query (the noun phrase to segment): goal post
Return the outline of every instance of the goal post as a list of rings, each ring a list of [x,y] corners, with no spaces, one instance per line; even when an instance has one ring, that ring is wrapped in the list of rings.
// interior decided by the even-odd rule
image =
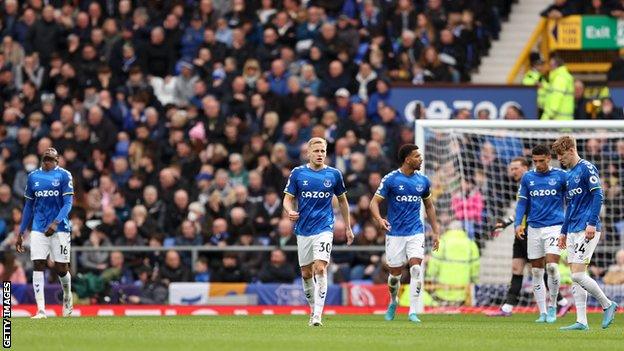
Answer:
[[[456,273],[442,277],[439,269],[426,277],[432,290],[437,286],[439,291],[429,291],[439,304],[459,304],[453,301],[445,301],[444,285],[470,281],[468,291],[471,295],[471,304],[478,306],[490,306],[502,303],[510,280],[513,242],[513,226],[509,226],[498,236],[492,235],[496,220],[506,218],[514,213],[517,188],[517,182],[511,178],[508,167],[515,157],[525,157],[530,163],[530,149],[539,144],[551,145],[559,136],[570,135],[576,138],[579,155],[596,165],[599,170],[605,194],[600,216],[603,224],[602,237],[593,257],[591,265],[596,267],[589,271],[603,282],[601,273],[614,263],[617,251],[624,248],[624,196],[622,188],[624,180],[624,121],[578,121],[504,120],[415,120],[415,142],[423,154],[422,172],[430,178],[432,193],[443,234],[450,229],[462,230],[471,241],[465,243],[467,251],[469,242],[476,243],[479,250],[479,265],[455,264]],[[528,282],[530,274],[525,274],[525,282],[520,301],[520,305],[531,305],[533,300],[532,291]],[[569,275],[562,260],[562,283],[569,283]],[[559,167],[559,163],[554,156],[551,166]],[[449,262],[461,260],[460,256],[450,258]],[[619,286],[620,291],[624,291],[624,286]],[[460,239],[456,245],[462,245]]]

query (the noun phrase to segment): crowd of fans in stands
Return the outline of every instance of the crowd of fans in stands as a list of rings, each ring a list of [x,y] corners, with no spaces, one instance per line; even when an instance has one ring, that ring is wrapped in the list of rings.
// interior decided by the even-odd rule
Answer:
[[[619,0],[593,0],[589,1],[583,0],[555,0],[541,12],[541,16],[553,19],[557,19],[563,17],[571,15],[606,15],[620,18],[624,16],[624,2]]]
[[[383,236],[369,221],[368,204],[383,175],[397,165],[394,155],[400,146],[414,141],[413,129],[387,101],[394,81],[421,83],[467,81],[500,30],[500,21],[508,16],[512,1],[371,1],[305,1],[294,0],[104,1],[18,1],[6,0],[1,10],[0,23],[0,219],[1,248],[14,247],[27,174],[39,166],[38,155],[52,145],[62,154],[60,165],[73,173],[76,200],[71,214],[73,246],[102,247],[116,245],[162,247],[185,245],[266,245],[278,248],[270,253],[247,252],[203,255],[194,263],[189,253],[90,252],[79,254],[78,271],[93,273],[107,281],[167,283],[174,281],[244,281],[287,282],[296,277],[296,254],[278,249],[296,243],[292,223],[282,217],[281,200],[286,178],[291,168],[306,161],[306,141],[314,135],[329,141],[329,162],[344,173],[358,246],[383,244]],[[334,280],[367,279],[383,281],[380,252],[335,253]],[[5,253],[4,277],[18,272],[14,256]],[[336,221],[336,245],[344,242],[344,222]],[[21,255],[22,269],[29,270],[29,255]]]

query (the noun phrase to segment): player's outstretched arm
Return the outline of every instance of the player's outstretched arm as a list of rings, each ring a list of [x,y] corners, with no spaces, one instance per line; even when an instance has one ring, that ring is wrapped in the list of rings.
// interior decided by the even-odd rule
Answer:
[[[388,221],[381,216],[379,206],[382,200],[383,202],[383,197],[379,196],[380,195],[375,194],[371,200],[369,207],[372,216],[375,222],[379,228],[386,231],[390,231],[390,225]]]
[[[338,202],[340,211],[346,226],[347,245],[351,245],[354,239],[354,235],[352,231],[350,220],[349,204],[345,193],[341,194],[343,195],[338,196]]]
[[[283,204],[283,208],[286,213],[288,217],[291,221],[297,221],[299,217],[299,213],[298,212],[294,210],[295,206],[295,200],[294,196],[288,193],[284,194]]]
[[[433,234],[433,251],[437,251],[439,246],[440,231],[439,226],[437,220],[437,216],[434,204],[431,195],[425,199],[423,201],[425,207],[425,211],[427,215],[427,218],[432,228]]]

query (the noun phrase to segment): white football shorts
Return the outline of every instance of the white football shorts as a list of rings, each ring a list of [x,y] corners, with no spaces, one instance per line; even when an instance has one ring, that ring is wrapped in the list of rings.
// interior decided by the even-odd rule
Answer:
[[[30,234],[30,240],[31,260],[47,260],[48,254],[54,262],[65,263],[70,263],[71,243],[71,233],[67,232],[58,232],[47,238],[44,233],[33,231]]]
[[[601,233],[596,231],[594,238],[588,241],[585,237],[585,231],[579,231],[581,232],[569,233],[568,232],[566,244],[568,253],[568,263],[586,264],[587,265],[590,263],[593,253],[600,239]]]
[[[333,232],[323,232],[318,234],[307,236],[297,235],[298,257],[300,267],[301,266],[306,266],[318,260],[324,261],[329,263],[330,259],[333,242]]]
[[[527,246],[528,259],[531,260],[542,258],[547,254],[560,255],[561,251],[558,246],[558,240],[561,233],[561,225],[556,225],[539,228],[528,227]]]
[[[417,258],[424,259],[424,249],[425,237],[422,233],[408,236],[400,236],[386,235],[385,243],[386,247],[386,258],[388,266],[393,268],[402,267],[412,258]]]

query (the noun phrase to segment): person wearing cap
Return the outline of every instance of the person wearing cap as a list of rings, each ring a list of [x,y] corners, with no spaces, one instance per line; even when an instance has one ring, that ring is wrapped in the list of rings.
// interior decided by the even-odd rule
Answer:
[[[351,103],[350,98],[350,92],[345,88],[340,88],[334,93],[335,99],[335,105],[334,109],[337,115],[342,119],[347,119],[350,113],[351,108],[350,107]]]
[[[23,238],[24,232],[32,224],[32,230],[30,235],[31,249],[31,258],[34,264],[33,275],[33,287],[37,308],[37,313],[32,319],[41,319],[46,318],[45,309],[44,286],[44,270],[47,265],[48,254],[55,263],[55,270],[59,277],[63,291],[63,316],[70,316],[73,310],[71,287],[71,275],[68,270],[70,261],[71,237],[71,224],[68,216],[72,207],[74,191],[72,176],[67,170],[58,166],[59,154],[55,148],[47,148],[43,154],[41,167],[32,172],[28,176],[25,194],[25,202],[22,219],[16,244],[16,251],[24,254]]]
[[[537,103],[540,116],[543,109],[547,91],[548,91],[548,81],[546,76],[547,72],[547,67],[538,52],[532,52],[529,58],[531,67],[525,74],[522,81],[522,84],[528,86],[537,86]]]
[[[195,74],[193,65],[190,61],[182,60],[179,64],[180,74],[175,77],[174,86],[174,92],[175,100],[182,106],[186,106],[194,96],[194,84],[201,79]]]

